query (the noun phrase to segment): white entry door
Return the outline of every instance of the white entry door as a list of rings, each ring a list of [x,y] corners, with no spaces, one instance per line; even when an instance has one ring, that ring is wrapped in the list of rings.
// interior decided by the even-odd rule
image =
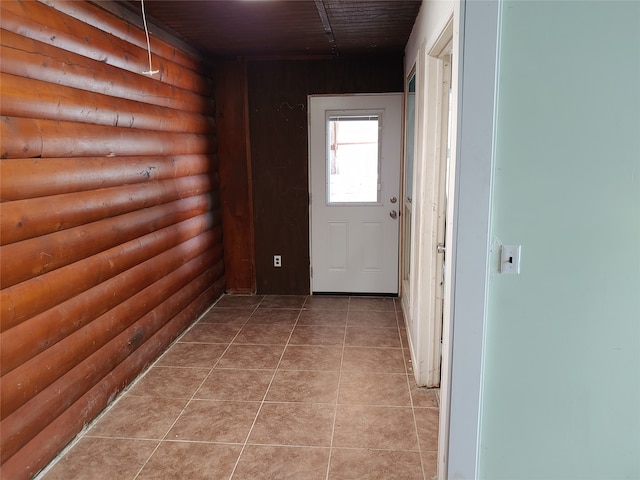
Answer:
[[[311,278],[312,293],[325,293],[329,292],[391,294],[398,294],[399,189],[402,113],[402,94],[363,94],[365,95],[309,96],[309,118]]]

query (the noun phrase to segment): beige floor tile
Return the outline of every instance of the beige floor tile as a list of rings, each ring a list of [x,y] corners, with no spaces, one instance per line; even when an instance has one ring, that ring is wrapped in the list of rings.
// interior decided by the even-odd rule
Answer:
[[[326,403],[331,404],[335,403],[338,389],[339,372],[325,371],[295,371],[279,370],[276,374],[267,394],[266,400],[276,402],[295,402],[318,403]]]
[[[415,380],[412,375],[409,378],[412,401],[414,407],[419,407],[438,408],[438,402],[436,393],[439,389],[433,389],[421,388],[416,385]]]
[[[411,406],[411,399],[409,393],[409,388],[406,374],[383,374],[364,372],[343,372],[340,381],[340,386],[338,403],[348,404],[369,405]]]
[[[133,396],[138,396],[162,398],[191,398],[206,376],[209,372],[209,369],[201,368],[186,368],[157,366],[150,369],[130,391],[129,394]]]
[[[272,295],[268,296],[265,296],[259,307],[260,309],[265,308],[277,308],[300,309],[305,302],[307,297],[303,295]]]
[[[202,400],[192,400],[166,437],[167,440],[236,443],[244,442],[253,423],[260,404],[256,402],[229,402]]]
[[[242,328],[233,342],[234,344],[263,345],[285,345],[289,340],[294,327],[291,325],[273,325],[247,324]]]
[[[437,451],[423,451],[421,455],[422,455],[423,468],[424,472],[424,480],[437,480],[437,458],[438,456]]]
[[[349,311],[347,323],[348,326],[378,328],[397,328],[398,324],[395,311]]]
[[[238,401],[261,401],[263,400],[270,382],[273,376],[274,370],[249,370],[227,369],[214,369],[196,393],[195,398],[200,399]]]
[[[386,373],[405,373],[405,367],[402,350],[403,349],[387,348],[345,347],[344,351],[343,366],[343,371],[356,371]]]
[[[210,344],[188,343],[176,343],[160,358],[156,365],[157,366],[197,367],[201,367],[212,368],[226,349],[226,344]]]
[[[325,296],[309,296],[306,301],[303,308],[309,310],[314,310],[318,309],[323,310],[338,310],[347,311],[349,304],[349,297],[345,297],[341,296],[337,297]]]
[[[191,328],[179,341],[183,343],[204,343],[227,344],[231,342],[243,326],[235,324],[224,324],[202,323],[198,323]]]
[[[211,323],[234,324],[244,324],[252,314],[255,308],[251,307],[238,308],[234,307],[214,307],[207,312],[200,320],[199,323]]]
[[[178,417],[187,403],[187,399],[177,399],[136,397],[128,395],[121,399],[87,432],[87,436],[158,439],[162,439],[173,423]]]
[[[233,342],[235,344],[278,344],[285,345],[290,337],[293,327],[289,325],[278,325],[248,324],[243,326]]]
[[[238,345],[232,344],[219,361],[216,368],[253,369],[274,369],[277,365],[284,349],[284,345]]]
[[[279,367],[282,370],[310,370],[339,371],[341,366],[343,347],[311,346],[293,346],[289,345],[286,349]]]
[[[251,316],[248,321],[249,324],[274,324],[293,325],[295,324],[300,313],[299,309],[258,308]]]
[[[411,357],[411,353],[409,349],[407,348],[403,348],[403,356],[407,373],[413,375],[413,363]]]
[[[153,455],[135,480],[181,480],[185,479],[195,480],[227,479],[231,474],[241,450],[242,445],[233,445],[185,442],[162,442],[158,449]]]
[[[345,327],[347,320],[347,314],[346,310],[303,310],[301,313],[297,325],[333,326]]]
[[[401,349],[399,333],[397,328],[380,328],[358,327],[347,327],[345,345],[350,346],[396,348]]]
[[[259,295],[224,295],[215,305],[215,307],[254,307],[260,304],[264,297]]]
[[[419,453],[415,452],[334,448],[332,450],[329,480],[422,480],[423,476]]]
[[[417,439],[415,433],[415,426],[412,409],[408,407],[391,407],[348,405],[338,405],[337,410],[333,444],[336,447],[346,447],[380,449],[391,449],[413,451],[418,451]]]
[[[439,410],[435,408],[415,408],[415,417],[418,434],[420,442],[420,447],[422,451],[437,451],[438,445],[439,415]]]
[[[395,311],[395,306],[394,299],[389,297],[350,297],[349,311]]]
[[[157,441],[152,441],[124,439],[94,438],[84,437],[44,475],[43,480],[61,480],[84,479],[98,480],[133,479],[149,457],[158,443]]]
[[[310,345],[341,346],[344,344],[345,328],[343,327],[329,326],[306,326],[297,325],[294,329],[290,339],[289,344],[294,345]]]
[[[410,348],[410,344],[408,340],[406,328],[402,327],[399,329],[402,346],[404,348]]]
[[[277,446],[247,445],[243,452],[232,480],[325,480],[329,458],[329,449],[313,447]]]
[[[249,438],[249,444],[295,445],[306,446],[321,446],[328,447],[331,443],[331,434],[335,409],[335,405],[296,403],[265,403],[262,407]]]

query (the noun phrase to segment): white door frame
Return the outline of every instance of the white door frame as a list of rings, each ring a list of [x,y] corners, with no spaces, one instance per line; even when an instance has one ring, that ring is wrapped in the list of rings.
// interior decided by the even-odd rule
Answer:
[[[448,124],[448,89],[451,84],[450,71],[445,68],[445,58],[453,54],[454,18],[450,16],[427,52],[426,45],[422,45],[415,67],[416,82],[414,163],[411,226],[410,252],[403,252],[404,256],[410,253],[410,270],[408,282],[403,279],[404,286],[402,302],[406,320],[415,379],[419,386],[439,387],[441,379],[441,345],[443,316],[441,283],[442,279],[442,254],[437,253],[437,244],[443,242],[444,214],[443,206]],[[453,124],[451,130],[455,131]]]
[[[402,93],[365,93],[361,94],[308,95],[309,161],[309,183],[310,193],[309,212],[311,271],[311,292],[331,293],[335,292],[356,293],[397,294],[399,290],[399,210],[401,145]],[[379,119],[380,149],[379,153],[378,200],[374,202],[325,204],[329,182],[327,170],[327,124],[329,115],[348,116],[376,115]],[[337,243],[342,248],[330,249],[325,241],[317,241],[329,237],[328,225],[337,225]],[[332,263],[331,258],[336,251],[340,252],[335,259],[337,263]]]
[[[445,107],[448,111],[448,90],[451,84],[451,72],[446,70],[445,57],[452,55],[453,31],[453,18],[450,19],[426,57],[428,81],[427,102],[428,108],[426,126],[430,131],[425,144],[427,168],[423,176],[427,204],[434,206],[429,213],[429,220],[423,223],[423,232],[421,232],[423,260],[420,265],[429,266],[429,276],[418,283],[417,288],[421,288],[421,294],[416,294],[419,305],[418,310],[428,314],[421,319],[425,324],[428,337],[423,350],[424,357],[422,377],[428,387],[439,387],[441,380],[441,345],[443,321],[443,293],[441,289],[443,254],[438,253],[438,242],[445,241],[442,230],[446,222],[451,221],[443,210],[446,164],[448,117],[445,113]]]
[[[482,402],[483,345],[487,313],[487,296],[494,147],[496,99],[498,72],[500,5],[498,0],[474,1],[463,0],[456,7],[459,11],[459,48],[454,47],[454,56],[458,51],[458,90],[457,149],[451,178],[454,183],[454,200],[449,207],[453,220],[447,234],[447,243],[450,247],[445,272],[445,296],[451,300],[445,306],[444,319],[443,368],[440,411],[439,464],[439,479],[477,479],[478,475]]]

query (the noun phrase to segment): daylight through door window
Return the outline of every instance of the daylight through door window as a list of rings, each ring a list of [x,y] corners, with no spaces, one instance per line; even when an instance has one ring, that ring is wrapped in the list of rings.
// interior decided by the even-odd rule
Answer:
[[[379,203],[380,180],[379,143],[380,115],[342,115],[328,117],[328,151],[327,160],[328,192],[327,196],[329,204],[340,203]]]

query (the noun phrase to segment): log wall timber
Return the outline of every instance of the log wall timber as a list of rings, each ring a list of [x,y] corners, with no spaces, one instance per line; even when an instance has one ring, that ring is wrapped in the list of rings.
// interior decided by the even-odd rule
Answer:
[[[0,110],[0,477],[20,480],[34,477],[56,454],[225,290],[222,224],[212,72],[206,62],[180,43],[151,38],[153,68],[161,71],[152,77],[140,73],[149,69],[144,32],[140,28],[87,1],[0,1],[0,81],[2,98]]]

